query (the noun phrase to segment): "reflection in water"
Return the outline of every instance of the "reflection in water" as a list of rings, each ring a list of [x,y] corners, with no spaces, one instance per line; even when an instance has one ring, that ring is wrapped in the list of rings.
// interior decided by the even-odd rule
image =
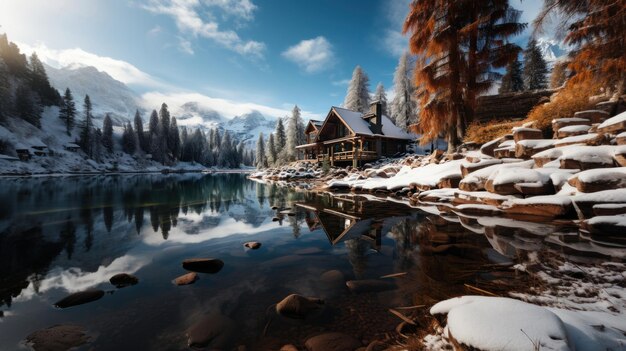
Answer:
[[[565,223],[536,224],[504,219],[429,215],[399,203],[385,202],[371,196],[318,194],[250,181],[240,174],[198,175],[142,175],[41,178],[5,178],[0,181],[0,310],[6,312],[0,322],[0,349],[15,349],[18,342],[32,331],[63,323],[79,324],[98,335],[92,342],[94,349],[181,349],[185,346],[184,330],[208,313],[218,313],[233,319],[241,332],[233,347],[244,343],[251,349],[278,349],[287,342],[302,347],[307,337],[324,330],[345,332],[365,341],[392,335],[399,320],[388,313],[387,308],[426,304],[460,294],[474,293],[467,285],[498,293],[525,282],[510,269],[512,263],[536,259],[540,255],[557,255],[576,262],[625,260],[623,248],[581,239],[575,228]],[[324,321],[316,324],[276,321],[263,337],[269,307],[291,293],[325,298],[328,311]],[[217,275],[202,275],[194,285],[178,288],[169,282],[185,272],[179,262],[190,257],[219,257],[226,265]],[[375,279],[394,273],[407,273],[393,279],[398,289],[376,293],[350,294],[344,284],[330,286],[321,277],[330,272],[344,280]],[[50,306],[68,293],[96,287],[113,293],[96,302],[60,311]],[[139,285],[116,291],[107,280],[118,272],[138,275]],[[262,242],[260,250],[246,251],[241,244],[251,240]]]

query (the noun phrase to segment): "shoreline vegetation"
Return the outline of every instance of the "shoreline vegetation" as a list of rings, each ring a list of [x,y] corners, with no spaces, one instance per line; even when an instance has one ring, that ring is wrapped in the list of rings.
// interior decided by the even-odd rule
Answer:
[[[214,174],[215,173],[252,173],[256,170],[253,168],[239,168],[217,169],[211,168],[189,169],[182,169],[176,168],[172,169],[165,167],[165,168],[154,170],[135,170],[123,171],[119,170],[117,171],[69,172],[29,173],[0,173],[0,178],[21,177],[60,177],[69,176],[92,175],[123,175],[146,174],[177,174],[200,173]]]

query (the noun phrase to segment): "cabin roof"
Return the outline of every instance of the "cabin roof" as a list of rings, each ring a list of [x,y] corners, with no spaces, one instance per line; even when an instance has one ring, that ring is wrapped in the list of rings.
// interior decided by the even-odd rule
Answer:
[[[386,115],[381,115],[382,129],[382,134],[375,134],[370,128],[369,122],[362,117],[369,116],[359,112],[339,107],[333,106],[331,110],[334,110],[339,116],[355,134],[369,136],[379,135],[391,138],[413,140],[417,138],[417,135],[405,132],[394,124]]]

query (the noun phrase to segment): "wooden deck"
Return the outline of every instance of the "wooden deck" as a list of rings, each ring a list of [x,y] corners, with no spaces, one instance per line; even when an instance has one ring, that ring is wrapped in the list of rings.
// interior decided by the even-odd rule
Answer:
[[[351,151],[337,152],[332,155],[332,160],[330,157],[329,160],[336,161],[351,161],[355,160],[364,161],[375,160],[379,158],[375,151],[359,151]],[[322,162],[327,155],[328,154],[319,154],[317,157],[318,162]]]

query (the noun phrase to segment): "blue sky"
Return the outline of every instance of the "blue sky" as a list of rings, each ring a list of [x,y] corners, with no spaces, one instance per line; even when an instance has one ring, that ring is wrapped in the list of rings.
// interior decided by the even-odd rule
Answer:
[[[144,103],[158,105],[162,100],[175,107],[189,100],[197,100],[229,117],[254,109],[273,116],[283,115],[295,104],[299,105],[308,117],[324,115],[330,106],[341,104],[353,69],[358,63],[369,74],[372,91],[379,81],[391,90],[393,71],[406,42],[399,32],[408,7],[408,0],[161,0],[0,0],[0,30],[5,32],[28,52],[36,50],[47,63],[57,66],[79,63],[93,65],[129,85],[142,94]],[[512,6],[525,10],[523,20],[531,20],[541,6],[541,1],[513,0]]]

